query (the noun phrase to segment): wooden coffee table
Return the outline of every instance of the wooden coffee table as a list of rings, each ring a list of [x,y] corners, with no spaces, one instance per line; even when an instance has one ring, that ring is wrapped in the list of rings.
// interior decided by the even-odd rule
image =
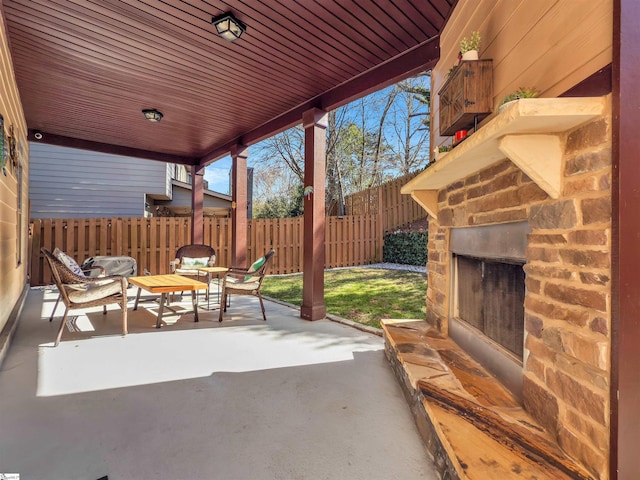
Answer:
[[[196,290],[208,290],[208,284],[175,274],[167,274],[163,275],[152,275],[132,277],[128,278],[129,283],[138,287],[138,290],[133,310],[137,310],[140,296],[142,290],[152,293],[161,293],[159,310],[156,323],[156,328],[160,328],[162,316],[167,294],[177,292],[188,291],[192,291],[192,297],[195,322],[198,322],[197,299]]]

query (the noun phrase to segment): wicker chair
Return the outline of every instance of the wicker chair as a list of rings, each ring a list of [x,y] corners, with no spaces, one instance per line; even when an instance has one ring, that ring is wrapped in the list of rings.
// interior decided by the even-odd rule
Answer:
[[[197,280],[201,277],[196,267],[201,266],[211,267],[215,264],[216,256],[215,251],[211,246],[202,244],[191,244],[180,247],[176,253],[175,260],[170,262],[171,272]],[[206,299],[208,300],[209,293],[207,288]],[[188,262],[184,259],[192,259]],[[185,265],[190,262],[191,265]]]
[[[227,309],[227,296],[232,294],[237,295],[252,295],[258,297],[260,304],[264,321],[266,321],[265,309],[260,291],[262,283],[271,260],[275,254],[275,250],[271,250],[264,256],[257,260],[248,268],[231,267],[223,279],[221,304],[219,316],[219,322],[222,322],[223,314]]]
[[[106,273],[104,267],[100,266],[93,266],[87,267],[82,266],[78,267],[82,270],[82,276],[94,277],[98,276],[100,277],[104,277]],[[62,297],[62,293],[59,294],[49,319],[50,323],[53,319],[60,301]],[[62,254],[67,255],[56,247],[52,254],[64,263],[64,261],[61,257]],[[98,272],[96,274],[91,272]]]
[[[103,313],[106,314],[106,304],[118,303],[122,310],[122,334],[127,335],[127,279],[123,276],[85,277],[79,275],[70,270],[61,260],[46,248],[41,249],[50,267],[55,282],[65,306],[65,310],[56,339],[54,346],[58,346],[66,323],[68,312],[73,309],[79,309],[98,306],[103,306]]]

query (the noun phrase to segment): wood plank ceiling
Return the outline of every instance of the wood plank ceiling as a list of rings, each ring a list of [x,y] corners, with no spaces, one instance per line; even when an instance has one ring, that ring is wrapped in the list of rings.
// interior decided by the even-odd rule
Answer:
[[[227,153],[230,146],[239,142],[248,145],[301,121],[301,112],[311,107],[331,109],[433,64],[438,56],[438,36],[457,0],[247,0],[233,2],[189,0],[2,0],[17,81],[31,137],[35,129],[43,133],[42,141],[190,164],[205,164]],[[239,40],[230,44],[216,35],[210,18],[231,10],[249,28]],[[155,107],[165,115],[156,125],[145,120],[140,110]]]

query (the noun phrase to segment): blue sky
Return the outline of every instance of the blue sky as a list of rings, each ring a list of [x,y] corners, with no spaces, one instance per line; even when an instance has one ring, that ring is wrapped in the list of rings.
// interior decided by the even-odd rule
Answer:
[[[227,156],[205,167],[204,179],[209,182],[209,189],[224,194],[230,194],[229,187],[229,174],[231,166],[231,158]]]

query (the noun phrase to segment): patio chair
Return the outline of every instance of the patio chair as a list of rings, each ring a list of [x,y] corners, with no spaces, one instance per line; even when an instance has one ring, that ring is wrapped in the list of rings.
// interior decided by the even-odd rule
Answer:
[[[106,272],[104,267],[96,265],[86,266],[87,261],[85,260],[80,267],[76,261],[58,248],[56,247],[53,252],[53,255],[63,262],[70,270],[76,273],[80,276],[89,277],[98,277],[105,276]],[[62,297],[62,293],[60,292],[50,316],[49,321],[53,320],[55,312]],[[92,273],[96,271],[98,273]]]
[[[81,275],[81,272],[71,270],[63,261],[46,248],[42,247],[42,251],[49,265],[61,298],[66,308],[59,329],[54,346],[58,346],[66,323],[68,312],[73,309],[79,309],[97,306],[103,306],[103,314],[106,314],[106,305],[114,303],[118,303],[122,310],[122,334],[127,335],[127,278],[119,275],[98,277],[88,277]]]
[[[211,246],[202,244],[191,244],[180,247],[177,251],[174,260],[170,262],[171,272],[172,273],[199,280],[200,275],[196,267],[211,267],[215,264],[216,256],[215,251]],[[209,292],[207,288],[206,299],[208,300]]]
[[[265,309],[260,291],[262,283],[271,260],[275,254],[275,250],[271,250],[256,261],[248,268],[231,267],[228,271],[223,279],[221,304],[219,316],[219,322],[222,322],[223,314],[227,309],[227,296],[232,294],[237,295],[252,295],[258,297],[260,304],[264,321],[266,321]]]

